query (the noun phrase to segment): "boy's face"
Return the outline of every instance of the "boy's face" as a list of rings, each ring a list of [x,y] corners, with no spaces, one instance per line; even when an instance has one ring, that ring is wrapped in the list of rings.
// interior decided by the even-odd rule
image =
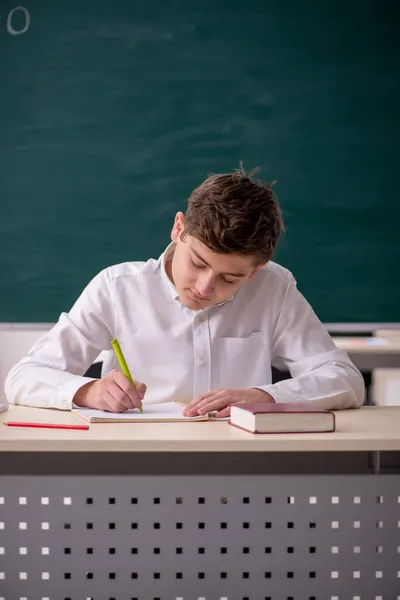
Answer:
[[[254,256],[243,256],[236,254],[216,254],[196,238],[188,235],[183,242],[180,237],[184,227],[184,213],[177,213],[171,235],[172,240],[176,246],[172,261],[166,265],[167,273],[177,289],[181,302],[188,308],[192,310],[200,310],[222,302],[231,297],[249,278],[257,269]]]

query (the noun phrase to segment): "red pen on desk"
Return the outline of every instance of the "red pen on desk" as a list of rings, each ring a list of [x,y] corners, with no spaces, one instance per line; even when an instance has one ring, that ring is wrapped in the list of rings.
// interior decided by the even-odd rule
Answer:
[[[8,422],[3,422],[4,425],[14,427],[24,427],[45,428],[64,429],[85,430],[89,429],[89,425],[61,424],[38,423],[32,422]]]

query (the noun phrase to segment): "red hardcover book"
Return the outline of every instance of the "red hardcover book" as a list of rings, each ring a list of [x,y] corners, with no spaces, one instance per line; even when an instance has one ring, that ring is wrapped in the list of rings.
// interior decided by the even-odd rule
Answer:
[[[331,432],[335,430],[335,414],[331,411],[320,409],[314,409],[305,403],[269,403],[243,404],[239,403],[231,406],[231,425],[255,433],[310,433]]]

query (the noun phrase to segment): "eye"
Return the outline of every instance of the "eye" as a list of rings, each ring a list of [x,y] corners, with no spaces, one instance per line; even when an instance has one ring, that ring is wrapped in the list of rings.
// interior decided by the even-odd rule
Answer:
[[[198,269],[201,269],[205,268],[205,265],[197,263],[195,263],[192,259],[191,262],[192,266]]]
[[[222,275],[221,274],[221,278],[224,283],[230,284],[234,284],[236,280],[228,280]]]

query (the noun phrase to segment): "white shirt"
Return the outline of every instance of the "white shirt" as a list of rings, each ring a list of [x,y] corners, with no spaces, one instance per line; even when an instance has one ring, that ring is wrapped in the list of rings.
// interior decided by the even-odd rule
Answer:
[[[89,283],[69,313],[62,313],[57,324],[33,346],[28,355],[11,369],[5,383],[5,391],[10,403],[70,410],[76,390],[92,379],[82,376],[103,349],[107,351],[102,375],[114,368],[119,368],[110,343],[113,338],[118,339],[133,378],[147,384],[144,404],[175,400],[188,403],[196,396],[216,388],[239,388],[258,387],[268,392],[279,402],[308,401],[317,407],[340,409],[361,406],[364,396],[364,384],[361,375],[344,352],[336,348],[330,336],[300,292],[291,273],[276,263],[268,262],[226,302],[200,311],[192,311],[181,304],[176,289],[166,274],[165,261],[173,250],[172,246],[157,260],[124,263],[106,268]],[[288,367],[293,379],[271,384],[271,364]]]

